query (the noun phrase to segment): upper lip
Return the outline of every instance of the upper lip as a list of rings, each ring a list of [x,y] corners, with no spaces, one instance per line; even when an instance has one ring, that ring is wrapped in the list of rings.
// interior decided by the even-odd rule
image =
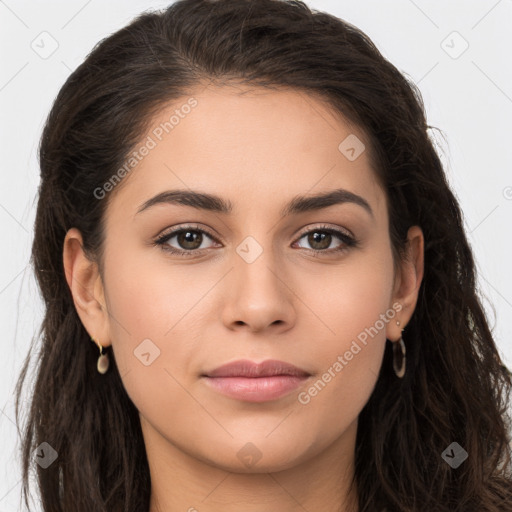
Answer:
[[[259,377],[283,375],[304,377],[311,374],[289,363],[277,360],[268,360],[258,363],[248,360],[237,360],[226,364],[204,374],[204,376],[211,377]]]

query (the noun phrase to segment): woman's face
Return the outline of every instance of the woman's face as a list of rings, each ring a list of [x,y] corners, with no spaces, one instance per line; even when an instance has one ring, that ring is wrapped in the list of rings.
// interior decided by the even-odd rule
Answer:
[[[369,144],[363,133],[332,114],[327,105],[301,92],[243,89],[210,87],[168,105],[156,116],[137,149],[137,162],[109,198],[106,216],[106,238],[103,281],[97,287],[109,313],[101,320],[83,319],[89,332],[105,346],[111,343],[125,388],[140,413],[146,443],[164,450],[175,450],[229,471],[246,472],[277,471],[308,461],[333,444],[353,450],[358,416],[372,392],[380,370],[386,339],[397,340],[411,313],[410,291],[416,286],[406,274],[394,273],[385,196],[370,165]],[[306,373],[306,377],[213,378],[205,376],[221,365],[243,359],[258,363],[272,359],[293,365]],[[153,197],[180,190],[181,196],[148,204]],[[178,228],[183,230],[156,244],[157,239]],[[195,194],[215,196],[217,200],[194,198]]]

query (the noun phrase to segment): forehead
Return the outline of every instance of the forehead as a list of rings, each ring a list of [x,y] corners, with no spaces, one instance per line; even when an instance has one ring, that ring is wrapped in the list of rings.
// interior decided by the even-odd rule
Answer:
[[[227,86],[207,86],[166,104],[154,115],[146,132],[134,149],[137,155],[114,195],[112,207],[135,213],[139,206],[150,197],[165,190],[191,188],[224,197],[234,204],[233,213],[237,212],[243,202],[244,209],[279,208],[290,197],[337,188],[344,188],[364,196],[378,207],[383,195],[370,162],[369,140],[361,129],[351,124],[321,99],[301,91],[286,89],[274,90],[252,87],[231,85]]]

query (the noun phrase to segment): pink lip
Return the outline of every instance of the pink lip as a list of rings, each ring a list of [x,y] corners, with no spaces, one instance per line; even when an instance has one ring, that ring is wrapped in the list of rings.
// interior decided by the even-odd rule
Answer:
[[[227,396],[241,400],[252,402],[261,402],[274,400],[291,392],[310,376],[309,373],[283,361],[273,360],[267,360],[259,364],[248,360],[239,360],[222,366],[214,370],[202,375],[207,383],[219,392]]]
[[[305,377],[311,374],[291,364],[282,361],[269,359],[259,363],[248,360],[238,360],[221,366],[211,371],[206,372],[203,376],[212,377],[269,377],[281,375]]]

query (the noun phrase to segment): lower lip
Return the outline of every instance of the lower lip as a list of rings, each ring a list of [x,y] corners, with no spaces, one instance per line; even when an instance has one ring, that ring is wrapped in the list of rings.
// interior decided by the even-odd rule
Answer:
[[[205,377],[206,382],[217,391],[227,396],[240,400],[251,402],[262,402],[274,400],[286,395],[301,385],[307,378],[306,376],[302,377],[297,376],[279,375],[275,376],[250,378],[242,377]]]

